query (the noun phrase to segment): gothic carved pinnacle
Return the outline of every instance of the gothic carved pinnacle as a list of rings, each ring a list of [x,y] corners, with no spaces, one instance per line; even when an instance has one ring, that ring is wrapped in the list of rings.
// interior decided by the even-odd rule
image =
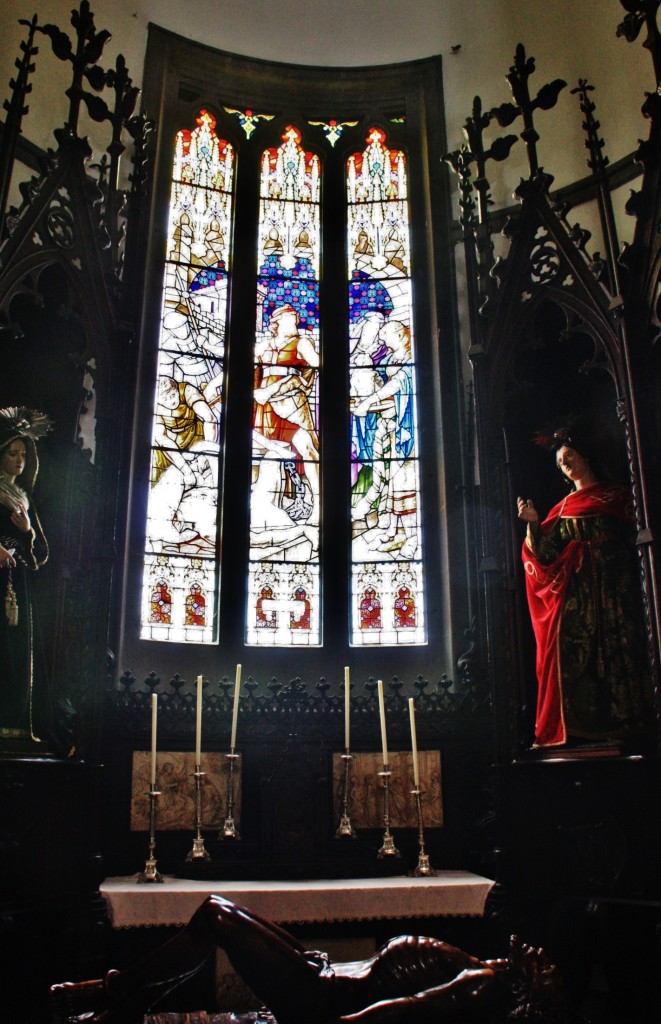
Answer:
[[[597,105],[589,98],[589,93],[594,91],[594,87],[588,83],[586,79],[579,79],[578,86],[572,90],[572,95],[578,94],[580,98],[580,108],[585,117],[582,126],[587,136],[585,145],[590,155],[588,166],[596,175],[604,172],[609,162],[608,157],[603,154],[604,140],[599,135],[600,122],[593,116]]]
[[[144,195],[146,189],[149,140],[156,128],[156,122],[142,113],[128,120],[126,127],[134,143],[134,149],[132,161],[134,170],[128,175],[132,185],[132,194],[137,195]]]
[[[465,230],[471,230],[475,224],[475,202],[472,195],[473,189],[471,178],[470,164],[475,160],[466,144],[459,149],[445,155],[442,160],[450,165],[457,175],[459,186],[460,223]]]
[[[83,79],[87,81],[97,93],[105,86],[106,73],[97,65],[104,48],[111,35],[107,30],[97,32],[94,25],[94,19],[88,0],[81,0],[80,9],[72,11],[71,23],[76,32],[77,39],[74,46],[69,37],[55,25],[49,24],[37,29],[49,37],[54,54],[59,59],[71,63],[73,72],[72,83],[65,94],[71,99],[67,124],[73,133],[77,132],[80,104],[84,99],[94,120],[103,120],[101,104],[105,107],[102,101],[83,89]]]
[[[35,14],[31,21],[19,20],[19,24],[27,26],[28,36],[26,41],[21,42],[20,47],[23,52],[23,58],[15,61],[18,74],[15,79],[11,79],[9,84],[12,91],[11,101],[5,100],[3,106],[7,114],[4,126],[0,160],[0,240],[3,233],[5,213],[9,191],[15,151],[23,116],[28,113],[29,108],[25,103],[25,99],[32,89],[29,78],[35,67],[32,58],[38,54],[38,48],[33,45],[34,36],[37,26],[37,17]]]
[[[468,144],[469,151],[476,164],[477,173],[474,184],[479,196],[479,219],[482,224],[486,223],[489,203],[491,202],[488,180],[486,176],[486,164],[489,159],[500,161],[506,159],[517,139],[513,134],[495,139],[488,148],[485,148],[484,137],[484,131],[488,127],[493,116],[491,112],[484,113],[480,96],[475,96],[471,116],[467,118],[463,128]]]
[[[511,87],[514,103],[504,103],[490,112],[501,127],[508,127],[517,117],[522,116],[524,127],[520,135],[525,143],[531,178],[539,170],[536,146],[539,136],[534,125],[533,113],[535,109],[548,110],[555,106],[560,92],[566,85],[565,81],[556,79],[541,88],[534,99],[530,98],[528,80],[535,70],[535,61],[533,57],[527,58],[523,44],[518,44],[515,52],[514,63],[506,77]]]

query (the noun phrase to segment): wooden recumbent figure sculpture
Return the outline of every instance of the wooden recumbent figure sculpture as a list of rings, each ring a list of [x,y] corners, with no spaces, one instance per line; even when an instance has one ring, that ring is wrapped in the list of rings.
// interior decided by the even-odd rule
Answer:
[[[222,947],[237,972],[279,1024],[441,1024],[447,1022],[535,1021],[539,1024],[568,1024],[579,1019],[566,1000],[557,971],[543,952],[512,938],[507,958],[482,961],[439,939],[408,935],[394,937],[366,961],[332,962],[325,953],[305,950],[289,932],[220,896],[209,896],[183,929],[142,961],[123,971],[110,971],[103,980],[55,984],[50,991],[55,1020],[60,1024],[142,1024],[147,1013],[176,987],[196,974],[214,950]],[[237,1022],[243,1019],[232,1014],[226,1020]],[[251,1013],[243,1021],[260,1019]]]

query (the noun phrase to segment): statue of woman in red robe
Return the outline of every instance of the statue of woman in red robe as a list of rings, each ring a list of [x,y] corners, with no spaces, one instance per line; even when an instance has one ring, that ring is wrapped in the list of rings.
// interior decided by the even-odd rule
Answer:
[[[644,732],[646,696],[642,606],[633,550],[633,518],[630,494],[625,487],[602,480],[586,441],[575,432],[561,430],[543,441],[555,455],[557,466],[573,490],[554,506],[542,522],[531,499],[517,498],[518,517],[528,525],[522,552],[528,600],[536,644],[536,665],[538,685],[535,747],[553,747],[587,742],[615,744]]]

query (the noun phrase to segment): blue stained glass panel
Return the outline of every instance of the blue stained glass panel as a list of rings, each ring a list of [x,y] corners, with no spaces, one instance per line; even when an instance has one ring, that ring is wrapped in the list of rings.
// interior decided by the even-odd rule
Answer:
[[[351,509],[352,530],[351,643],[362,647],[426,643],[419,470],[417,440],[416,368],[413,332],[413,309],[410,274],[409,223],[406,158],[404,152],[388,148],[385,132],[374,127],[368,134],[364,151],[351,155],[347,163],[349,363],[350,371],[350,411]]]
[[[284,132],[282,146],[263,152],[260,192],[259,250],[257,258],[257,313],[254,355],[252,482],[250,509],[250,551],[246,643],[269,646],[311,646],[320,644],[320,577],[319,572],[320,480],[318,422],[319,368],[319,263],[320,229],[319,200],[320,168],[318,157],[302,148],[300,132],[290,125]]]

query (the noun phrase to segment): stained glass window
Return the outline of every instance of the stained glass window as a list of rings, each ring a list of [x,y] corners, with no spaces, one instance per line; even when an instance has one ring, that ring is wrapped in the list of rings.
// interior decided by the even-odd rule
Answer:
[[[378,127],[360,135],[355,122],[310,122],[315,144],[331,152],[340,135],[329,137],[327,125],[354,132],[357,152],[325,162],[323,173],[333,175],[329,191],[345,190],[342,217],[336,219],[337,201],[322,209],[322,158],[307,145],[300,126],[268,127],[271,117],[249,110],[250,125],[241,147],[242,166],[253,167],[254,239],[240,238],[234,256],[235,146],[220,135],[214,115],[202,109],[193,125],[175,135],[154,401],[140,636],[144,639],[211,644],[223,638],[218,609],[221,586],[220,508],[246,509],[235,517],[237,545],[223,592],[242,593],[243,642],[254,647],[319,647],[323,640],[322,573],[322,440],[346,460],[348,490],[342,486],[325,505],[344,516],[348,540],[343,609],[337,574],[340,558],[333,565],[333,624],[348,623],[343,641],[357,647],[426,644],[415,353],[413,325],[407,155]],[[321,325],[328,316],[320,306],[321,266],[336,295],[346,288],[347,305],[334,333],[327,335],[325,358],[333,362],[333,400],[344,402],[351,434],[333,430],[330,402],[321,439]],[[225,423],[226,334],[232,337],[234,395],[253,396],[241,423],[241,400],[230,409],[230,430],[245,430],[244,476]],[[229,325],[232,262],[254,296],[254,309],[244,290]],[[346,269],[337,243],[333,260],[322,259],[323,234],[343,240]],[[220,112],[228,136],[235,108]],[[340,322],[348,323],[348,343],[328,344],[345,336]],[[254,331],[244,329],[248,308]]]
[[[143,589],[141,636],[145,639],[209,643],[216,637],[216,605],[218,588],[217,531],[221,412],[224,399],[224,354],[230,263],[234,153],[231,145],[217,136],[215,119],[206,111],[201,111],[195,128],[177,133],[172,177],[161,312],[157,378],[153,412],[151,470],[148,502]]]
[[[254,355],[252,466],[246,643],[277,646],[307,646],[320,644],[320,578],[319,571],[320,475],[318,430],[319,340],[320,158],[302,148],[299,130],[289,125],[280,146],[262,152],[261,170],[257,288],[257,316]]]
[[[366,149],[351,156],[347,163],[349,348],[351,429],[352,606],[351,642],[356,645],[411,644],[425,641],[416,396],[416,370],[414,352],[406,157],[403,151],[388,148],[385,132],[375,127],[368,133]]]

